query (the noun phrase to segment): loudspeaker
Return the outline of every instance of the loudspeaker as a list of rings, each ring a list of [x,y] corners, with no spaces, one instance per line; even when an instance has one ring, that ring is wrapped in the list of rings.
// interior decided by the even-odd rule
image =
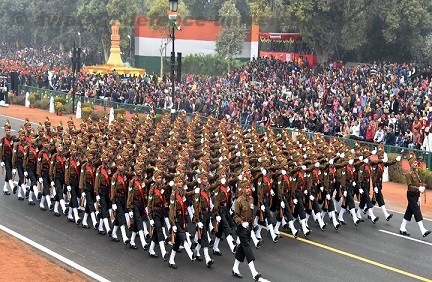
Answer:
[[[18,72],[14,71],[12,72],[11,73],[11,89],[15,95],[18,95],[18,88],[20,83],[19,80],[19,76]]]
[[[183,53],[179,52],[177,54],[177,83],[181,83],[182,69],[182,54]]]

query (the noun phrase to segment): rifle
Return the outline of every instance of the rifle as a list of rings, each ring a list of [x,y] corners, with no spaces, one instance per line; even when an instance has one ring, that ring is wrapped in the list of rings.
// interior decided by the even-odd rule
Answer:
[[[201,240],[202,236],[202,232],[201,227],[200,229],[198,225],[197,236],[198,236],[198,240]]]
[[[110,218],[112,222],[115,220],[116,216],[116,212],[115,211],[111,209],[110,214]]]
[[[170,240],[173,245],[175,244],[176,235],[174,231],[173,231],[171,227],[171,233]]]

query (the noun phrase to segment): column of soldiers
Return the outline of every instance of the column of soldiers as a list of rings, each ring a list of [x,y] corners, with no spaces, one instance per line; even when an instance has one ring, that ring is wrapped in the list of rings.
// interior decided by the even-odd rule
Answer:
[[[148,250],[150,258],[158,258],[155,248],[159,247],[162,259],[172,268],[176,269],[175,257],[183,248],[191,261],[202,261],[201,250],[207,267],[211,267],[215,262],[209,255],[223,256],[219,246],[223,238],[236,258],[232,271],[234,277],[242,277],[237,266],[246,258],[254,279],[258,280],[261,276],[255,269],[251,244],[260,249],[262,242],[262,226],[267,229],[273,242],[278,242],[281,228],[287,229],[296,237],[302,232],[305,237],[310,234],[309,220],[310,216],[323,232],[327,229],[326,214],[336,230],[346,224],[344,214],[348,211],[355,226],[364,220],[361,215],[365,212],[374,224],[379,220],[373,209],[377,202],[387,222],[393,217],[387,212],[382,192],[382,178],[384,167],[400,161],[400,157],[392,161],[385,159],[382,145],[372,152],[358,144],[351,150],[346,143],[335,139],[330,143],[318,134],[311,138],[299,131],[294,138],[286,129],[277,135],[270,129],[260,134],[255,127],[243,132],[240,124],[208,118],[206,122],[195,116],[188,122],[185,115],[179,114],[174,121],[167,113],[157,123],[154,116],[134,117],[130,122],[119,117],[111,125],[105,117],[98,122],[83,120],[78,129],[71,119],[64,130],[62,123],[52,129],[49,118],[34,131],[27,119],[16,137],[11,135],[9,123],[5,125],[6,136],[1,139],[0,148],[1,165],[5,172],[4,195],[17,194],[19,200],[27,199],[31,206],[38,200],[41,211],[51,210],[58,217],[64,214],[68,221],[88,229],[92,227],[102,235],[107,235],[114,241],[119,242],[119,229],[122,243],[138,250],[136,240],[138,236],[144,250]],[[406,221],[413,212],[419,220],[418,212],[411,209],[411,214],[407,212]],[[361,202],[356,210],[354,201],[356,197]],[[167,244],[173,245],[170,254],[166,249]],[[403,223],[401,233],[408,234]],[[418,184],[414,178],[410,189]],[[295,225],[295,221],[299,222],[299,231]],[[423,227],[422,234],[428,234]],[[339,214],[336,209],[339,204]]]

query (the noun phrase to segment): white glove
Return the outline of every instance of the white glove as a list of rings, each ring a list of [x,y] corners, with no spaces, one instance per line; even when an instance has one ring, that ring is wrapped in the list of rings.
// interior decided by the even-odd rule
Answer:
[[[39,177],[39,183],[41,183],[42,185],[43,181],[42,177]]]
[[[378,193],[379,192],[377,187],[375,187],[374,190],[375,193]]]
[[[200,192],[200,188],[195,188],[194,192],[195,190],[195,194],[199,194]]]
[[[219,223],[221,221],[221,217],[220,216],[216,216],[216,221]]]
[[[320,191],[323,192],[324,191],[324,187],[322,186],[320,186]]]
[[[98,194],[96,197],[96,201],[100,202],[98,201],[100,201],[100,196]]]
[[[342,160],[345,156],[345,154],[343,153],[342,154],[341,152],[340,157]]]
[[[240,181],[243,180],[243,175],[241,173],[238,177],[238,181],[239,179]]]
[[[13,175],[17,173],[17,169],[13,168],[15,169],[12,169],[12,173]]]
[[[306,171],[305,170],[307,169],[305,165],[303,165],[301,166],[302,170]]]
[[[201,184],[201,179],[199,177],[197,180],[198,185],[199,184]]]
[[[309,199],[312,201],[314,201],[314,199],[315,199],[313,195],[310,195]]]
[[[338,157],[340,157],[340,153],[338,151],[336,155]]]
[[[51,183],[51,187],[54,187],[55,185],[54,181],[51,181],[50,185]]]
[[[149,223],[150,223],[151,226],[154,226],[154,220],[152,218]]]
[[[354,162],[353,158],[352,160],[351,158],[348,163],[350,164],[348,165],[352,165]]]
[[[173,187],[174,186],[174,182],[172,180],[167,184],[171,187]]]
[[[363,161],[364,157],[363,156],[359,156],[359,160],[362,161]]]
[[[282,175],[286,175],[286,170],[281,170]]]
[[[420,193],[424,193],[425,191],[425,186],[421,186],[418,188]]]
[[[343,194],[344,197],[347,197],[347,191],[344,191]]]
[[[261,205],[261,211],[264,212],[265,210],[265,206],[263,205]]]
[[[316,162],[315,165],[316,168],[319,168],[320,167],[320,163],[318,162]]]
[[[202,222],[198,222],[197,226],[198,224],[198,228],[202,229],[203,227],[203,223]]]
[[[354,180],[352,184],[353,186],[357,186],[355,185],[357,184]]]
[[[330,159],[329,162],[330,165],[333,165],[334,163],[334,159]]]
[[[267,170],[264,168],[262,168],[261,171],[264,176],[267,174]]]
[[[129,213],[129,217],[132,218],[133,218],[133,212],[131,210]]]
[[[327,200],[330,200],[331,199],[330,194],[327,194],[326,197]]]
[[[28,176],[28,172],[26,170],[24,173],[25,178],[29,177]]]
[[[296,206],[298,202],[298,200],[296,198],[294,200],[293,198],[293,202]]]
[[[275,194],[273,190],[271,189],[270,191],[270,195],[273,197]]]
[[[242,156],[241,155],[241,152],[239,150],[235,155],[238,157]]]
[[[377,151],[375,150],[374,149],[371,153],[373,154],[371,155],[376,155]]]
[[[366,158],[362,161],[366,164],[368,164],[369,160],[370,159]]]
[[[399,161],[397,162],[401,161],[401,156],[397,156],[396,159],[396,161]]]
[[[85,198],[86,196],[85,192],[82,192],[81,197]]]
[[[280,204],[282,209],[285,209],[285,204],[282,200]]]
[[[245,228],[245,229],[249,227],[249,223],[246,221],[245,220],[242,224],[242,227]]]
[[[226,179],[224,178],[221,179],[221,184],[224,185],[226,184]]]
[[[304,194],[307,195],[308,195],[308,190],[304,190]]]
[[[361,194],[365,193],[364,192],[364,191],[361,187],[359,190],[360,195]]]
[[[173,226],[172,229],[175,234],[177,231],[177,227],[175,226]]]
[[[112,204],[112,210],[115,211],[117,210],[117,205],[116,204]]]
[[[67,191],[70,192],[71,192],[71,186],[69,184],[67,187]]]

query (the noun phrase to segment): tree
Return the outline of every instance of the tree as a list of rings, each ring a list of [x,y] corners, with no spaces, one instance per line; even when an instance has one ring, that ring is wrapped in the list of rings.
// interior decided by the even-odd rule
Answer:
[[[244,42],[244,34],[246,31],[246,25],[241,22],[241,16],[235,5],[234,0],[229,0],[225,2],[220,11],[221,23],[221,28],[220,32],[217,37],[216,44],[216,52],[221,56],[227,59],[227,63],[228,73],[230,70],[230,65],[233,57],[242,53]]]
[[[349,24],[354,22],[363,17],[375,9],[373,7],[377,0],[292,0],[287,7],[290,13],[297,22],[304,41],[309,44],[316,53],[320,62],[322,63],[327,61],[332,53],[335,47],[341,40],[344,30]]]
[[[0,9],[2,12],[0,16],[0,27],[2,31],[0,34],[0,41],[4,43],[14,43],[18,47],[24,45],[31,44],[33,37],[33,32],[32,25],[33,19],[31,5],[32,1],[28,0],[4,0],[0,2]]]
[[[161,41],[159,50],[160,56],[160,77],[164,76],[163,75],[164,61],[163,55],[166,48],[170,40],[170,33],[171,29],[168,17],[169,5],[169,1],[163,0],[155,0],[151,2],[147,15],[149,22],[150,27],[155,31],[160,34]],[[188,16],[188,11],[186,6],[183,2],[179,2],[179,5],[177,14],[177,18],[183,18]]]

